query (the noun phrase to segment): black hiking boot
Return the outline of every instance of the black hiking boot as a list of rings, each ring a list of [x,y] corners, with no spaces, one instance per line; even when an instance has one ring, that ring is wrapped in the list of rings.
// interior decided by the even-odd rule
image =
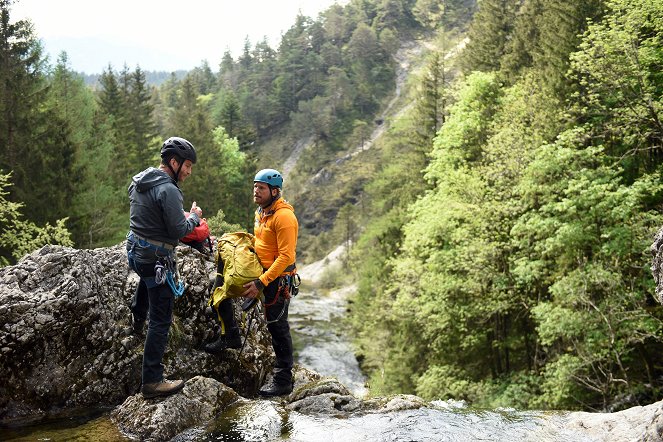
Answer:
[[[210,344],[206,344],[204,347],[205,352],[212,354],[217,354],[228,348],[235,349],[241,348],[242,344],[241,338],[239,330],[234,330],[224,335],[220,335],[218,339]]]
[[[291,381],[279,381],[271,380],[260,388],[258,392],[259,395],[265,397],[270,397],[287,395],[291,393],[293,389],[293,385]]]
[[[144,329],[146,321],[145,319],[140,320],[135,318],[135,317],[132,313],[130,316],[130,325],[126,328],[125,333],[128,336],[144,336]]]

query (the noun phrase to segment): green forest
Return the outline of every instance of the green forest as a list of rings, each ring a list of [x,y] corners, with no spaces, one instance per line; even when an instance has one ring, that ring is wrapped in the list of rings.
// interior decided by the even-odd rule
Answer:
[[[463,399],[475,406],[493,408],[615,410],[660,399],[663,381],[663,310],[655,298],[649,247],[663,222],[663,3],[657,0],[359,0],[334,5],[315,18],[299,15],[274,49],[265,42],[246,42],[240,57],[221,50],[213,68],[207,61],[185,74],[175,73],[155,86],[140,68],[108,66],[91,87],[70,67],[66,52],[49,61],[31,21],[12,21],[10,0],[0,1],[0,260],[7,266],[46,243],[88,248],[121,244],[128,227],[127,187],[132,175],[158,162],[159,143],[170,135],[184,136],[197,147],[199,162],[183,187],[186,203],[197,200],[216,235],[228,229],[250,229],[252,216],[251,179],[260,167],[283,168],[296,145],[304,148],[285,181],[285,196],[294,206],[300,222],[298,262],[318,260],[342,243],[347,249],[342,266],[329,271],[324,287],[357,284],[343,328],[350,332],[372,394],[413,393],[427,399]]]

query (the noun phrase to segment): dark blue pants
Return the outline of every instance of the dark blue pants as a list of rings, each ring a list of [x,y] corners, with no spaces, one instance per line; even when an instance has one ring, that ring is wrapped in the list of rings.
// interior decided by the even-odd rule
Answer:
[[[141,278],[134,294],[130,308],[136,320],[145,320],[149,317],[149,324],[144,347],[142,377],[142,384],[162,382],[164,368],[162,361],[168,342],[168,334],[172,320],[174,301],[174,296],[167,284],[149,288],[144,279],[155,276],[154,263],[148,264],[137,264],[137,273]]]
[[[266,310],[267,327],[272,337],[272,343],[276,358],[274,369],[274,380],[278,383],[288,383],[292,382],[293,355],[293,347],[288,320],[288,306],[282,293],[278,294],[278,297],[274,303],[278,291],[280,278],[278,278],[266,286],[264,290]]]

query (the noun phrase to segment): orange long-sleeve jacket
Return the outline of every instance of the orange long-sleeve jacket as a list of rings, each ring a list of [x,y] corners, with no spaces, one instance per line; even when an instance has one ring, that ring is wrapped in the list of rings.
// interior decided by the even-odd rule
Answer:
[[[298,221],[294,213],[294,208],[281,197],[265,209],[260,207],[256,210],[254,227],[255,243],[255,250],[262,265],[267,270],[258,278],[266,286],[284,273],[293,273],[285,270],[296,261],[296,247],[298,231]]]

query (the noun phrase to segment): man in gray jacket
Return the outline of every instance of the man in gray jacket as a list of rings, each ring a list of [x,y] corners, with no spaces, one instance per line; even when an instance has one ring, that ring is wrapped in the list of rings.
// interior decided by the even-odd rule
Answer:
[[[196,161],[196,152],[194,146],[183,138],[171,137],[164,142],[161,149],[161,163],[159,168],[150,167],[134,176],[128,190],[130,205],[130,231],[127,236],[127,249],[129,265],[141,277],[131,303],[132,319],[132,333],[141,334],[145,323],[149,317],[148,328],[144,346],[141,393],[146,398],[169,395],[180,391],[184,386],[184,380],[164,380],[162,359],[166,349],[173,311],[174,293],[164,277],[167,271],[175,272],[174,251],[179,239],[190,233],[199,224],[203,211],[193,202],[189,216],[185,217],[183,206],[183,195],[177,184],[183,181],[191,174],[193,165]]]

